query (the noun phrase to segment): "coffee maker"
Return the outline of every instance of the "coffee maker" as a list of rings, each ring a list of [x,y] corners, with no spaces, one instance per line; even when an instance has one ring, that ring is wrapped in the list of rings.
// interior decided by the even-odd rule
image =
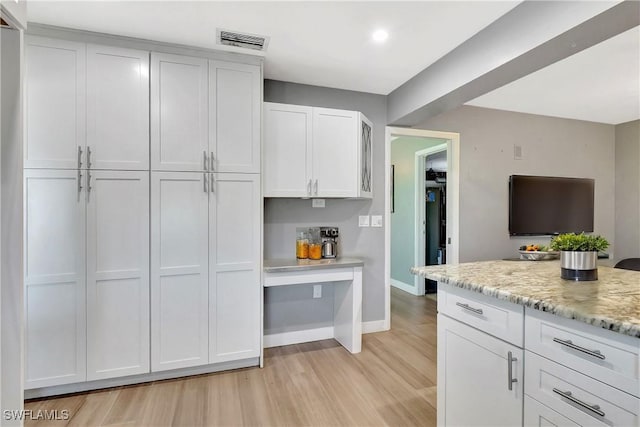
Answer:
[[[320,227],[320,232],[322,248],[322,258],[337,258],[338,244],[339,229],[336,227]]]

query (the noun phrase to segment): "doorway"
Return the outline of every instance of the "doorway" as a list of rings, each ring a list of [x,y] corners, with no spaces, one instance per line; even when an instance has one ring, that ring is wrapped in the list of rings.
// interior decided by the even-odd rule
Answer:
[[[401,267],[406,271],[413,266],[422,266],[426,264],[427,242],[413,224],[413,233],[409,239],[392,238],[394,232],[392,224],[402,201],[398,194],[400,172],[392,162],[392,145],[401,141],[405,138],[418,138],[438,140],[438,144],[433,144],[425,149],[440,146],[441,149],[418,153],[418,149],[411,154],[415,161],[422,167],[414,168],[414,183],[419,179],[415,177],[419,172],[421,184],[416,186],[422,193],[415,191],[413,195],[411,220],[424,227],[428,224],[421,225],[422,211],[427,212],[426,199],[427,189],[425,183],[426,179],[425,170],[428,155],[441,151],[446,152],[447,175],[447,189],[445,211],[446,232],[443,251],[446,255],[445,263],[458,263],[459,240],[458,232],[459,222],[458,208],[459,197],[458,193],[459,177],[459,134],[455,133],[416,129],[387,127],[386,132],[385,161],[385,231],[385,279],[386,319],[389,320],[390,306],[390,289],[392,285],[415,295],[424,295],[424,279],[411,275],[408,283],[403,280],[392,279],[392,249],[396,259],[400,251],[400,258],[404,260],[407,268]],[[401,241],[401,244],[392,245],[392,240]]]

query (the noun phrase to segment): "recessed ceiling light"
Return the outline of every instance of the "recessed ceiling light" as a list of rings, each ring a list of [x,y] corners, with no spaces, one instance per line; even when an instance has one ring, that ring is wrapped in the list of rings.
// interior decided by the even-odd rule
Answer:
[[[372,35],[373,40],[376,42],[381,43],[387,40],[387,39],[389,35],[387,31],[382,29],[380,29],[375,31]]]

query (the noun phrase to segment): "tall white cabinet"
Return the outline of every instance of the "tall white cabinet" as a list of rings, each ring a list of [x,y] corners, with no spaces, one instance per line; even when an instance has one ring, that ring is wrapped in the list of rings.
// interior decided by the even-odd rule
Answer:
[[[175,168],[164,161],[152,162],[151,209],[152,213],[151,264],[152,371],[161,371],[259,357],[261,330],[261,295],[260,276],[261,254],[260,129],[261,73],[258,66],[214,60],[199,63],[192,58],[171,56],[172,64],[196,63],[200,80],[203,66],[208,76],[208,102],[204,102],[194,94],[187,98],[208,121],[208,138],[201,143],[185,141],[186,151],[193,153],[193,162]],[[160,136],[151,140],[152,153],[162,153],[164,121],[187,124],[181,113],[171,116],[168,112],[179,110],[175,104],[178,100],[151,96],[151,111],[166,109],[167,113],[158,114],[153,124]],[[183,79],[163,80],[161,92],[182,93]],[[167,60],[168,56],[152,53],[152,65]],[[183,68],[187,79],[187,69],[195,73],[194,68]]]
[[[29,36],[26,40],[27,83],[26,98],[26,139],[24,152],[26,331],[26,389],[41,389],[56,386],[130,376],[241,360],[259,361],[261,329],[261,125],[262,71],[258,65]]]

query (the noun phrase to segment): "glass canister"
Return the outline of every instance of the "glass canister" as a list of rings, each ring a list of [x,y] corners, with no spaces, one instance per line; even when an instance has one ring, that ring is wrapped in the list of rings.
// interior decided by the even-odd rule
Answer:
[[[320,227],[309,228],[309,259],[318,260],[322,258],[321,241]]]
[[[295,233],[297,234],[296,241],[296,259],[309,259],[309,244],[308,231],[304,230],[299,230]]]

